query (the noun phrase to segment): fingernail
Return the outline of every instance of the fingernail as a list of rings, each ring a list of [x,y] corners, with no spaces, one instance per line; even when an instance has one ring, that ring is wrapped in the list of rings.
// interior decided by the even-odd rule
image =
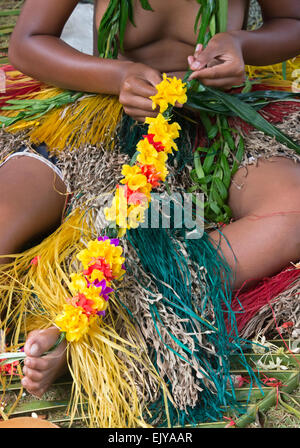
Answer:
[[[202,48],[202,44],[197,44],[196,49],[196,51],[200,51]]]
[[[192,70],[193,69],[199,69],[201,66],[200,62],[196,61],[191,65]]]
[[[30,351],[30,355],[33,356],[37,356],[39,353],[39,348],[37,344],[33,344],[31,347]]]

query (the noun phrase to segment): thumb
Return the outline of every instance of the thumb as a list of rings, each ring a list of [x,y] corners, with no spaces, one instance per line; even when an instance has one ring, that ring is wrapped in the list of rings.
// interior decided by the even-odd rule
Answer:
[[[159,84],[162,80],[163,79],[161,74],[159,71],[151,69],[147,74],[147,79],[150,84],[154,87]]]

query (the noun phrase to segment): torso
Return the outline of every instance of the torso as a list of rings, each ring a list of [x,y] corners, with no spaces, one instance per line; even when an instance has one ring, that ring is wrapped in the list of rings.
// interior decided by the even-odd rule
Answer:
[[[133,0],[134,4],[134,18],[136,27],[129,23],[126,31],[124,43],[124,54],[119,54],[119,58],[144,63],[162,72],[173,72],[186,70],[187,66],[187,57],[194,52],[197,37],[194,31],[194,25],[199,6],[196,0],[148,0],[154,12],[144,10],[141,6],[139,0]],[[243,28],[248,2],[248,0],[229,0],[229,7],[228,30],[237,30]],[[94,21],[95,29],[95,39],[97,36],[97,31],[102,17],[108,5],[109,0],[96,0]]]

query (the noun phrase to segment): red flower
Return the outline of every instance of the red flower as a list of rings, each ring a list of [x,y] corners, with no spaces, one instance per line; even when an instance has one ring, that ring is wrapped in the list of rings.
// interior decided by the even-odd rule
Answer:
[[[285,322],[280,326],[285,329],[290,328],[294,326],[294,323],[291,321],[287,321],[289,322]]]
[[[84,309],[86,315],[89,316],[93,314],[96,314],[96,310],[92,308],[92,306],[94,303],[93,301],[86,298],[84,294],[80,293],[77,294],[77,295],[70,299],[67,299],[68,302],[72,305],[76,307],[80,307]]]
[[[143,165],[139,168],[141,168],[142,172],[147,178],[148,182],[155,188],[158,186],[161,179],[159,173],[158,173],[153,165]]]
[[[148,135],[143,135],[144,138],[148,140],[151,145],[153,145],[157,152],[161,152],[165,150],[165,148],[162,144],[161,142],[155,142],[154,139],[155,135],[153,134],[146,134]]]
[[[41,257],[39,256],[37,256],[33,258],[30,263],[32,265],[37,265],[39,262]]]
[[[101,258],[97,258],[99,259],[95,259],[95,263],[88,267],[89,268],[83,271],[83,275],[88,276],[90,276],[94,270],[98,270],[102,272],[107,280],[111,280],[113,276],[112,277],[112,272],[110,266]]]

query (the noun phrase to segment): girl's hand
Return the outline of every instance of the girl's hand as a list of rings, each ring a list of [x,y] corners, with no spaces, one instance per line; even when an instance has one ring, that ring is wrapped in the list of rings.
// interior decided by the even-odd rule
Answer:
[[[197,45],[195,55],[187,57],[190,68],[194,72],[190,75],[189,80],[194,79],[199,79],[204,85],[224,89],[229,89],[233,86],[241,85],[245,80],[245,65],[241,45],[238,39],[228,32],[215,35],[209,42],[205,50],[202,45]]]
[[[149,98],[157,93],[155,86],[161,82],[162,77],[160,72],[146,65],[138,63],[130,63],[127,66],[121,80],[120,89],[119,100],[124,107],[124,112],[139,122],[144,122],[146,117],[156,117],[159,112],[152,110],[152,102]]]

